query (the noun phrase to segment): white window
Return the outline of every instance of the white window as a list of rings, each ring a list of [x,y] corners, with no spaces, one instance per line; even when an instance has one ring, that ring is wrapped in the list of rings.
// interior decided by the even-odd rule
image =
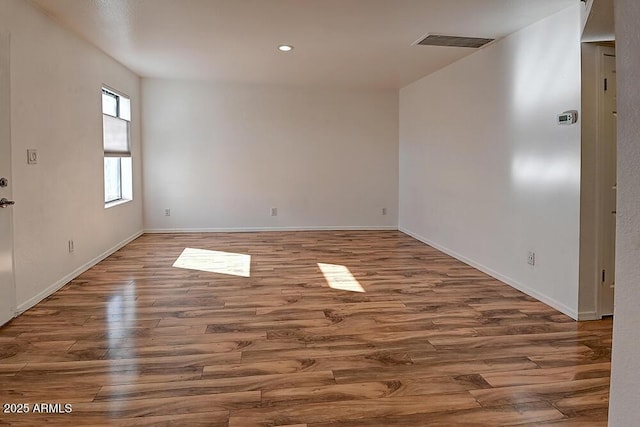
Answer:
[[[103,87],[102,92],[104,161],[104,199],[106,208],[124,201],[132,200],[132,175],[130,137],[131,104],[129,98],[111,89]]]

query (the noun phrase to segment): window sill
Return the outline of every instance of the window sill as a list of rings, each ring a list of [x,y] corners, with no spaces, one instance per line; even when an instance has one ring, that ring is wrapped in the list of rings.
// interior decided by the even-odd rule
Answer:
[[[105,209],[111,208],[116,206],[124,204],[133,201],[130,199],[119,199],[121,200],[116,200],[111,202],[105,203]]]

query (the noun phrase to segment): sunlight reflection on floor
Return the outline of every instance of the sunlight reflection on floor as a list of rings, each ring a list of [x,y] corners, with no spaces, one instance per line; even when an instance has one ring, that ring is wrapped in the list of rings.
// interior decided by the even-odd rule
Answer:
[[[342,265],[318,263],[318,266],[322,272],[329,286],[333,289],[335,289],[353,292],[366,292],[347,267]]]
[[[243,254],[190,248],[185,248],[172,267],[208,272],[231,275],[245,277],[250,277],[250,272],[251,256],[247,254]]]

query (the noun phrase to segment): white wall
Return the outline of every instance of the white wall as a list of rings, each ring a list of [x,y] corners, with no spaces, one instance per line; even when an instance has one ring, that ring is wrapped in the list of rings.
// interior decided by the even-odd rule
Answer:
[[[142,215],[140,165],[140,141],[139,78],[112,59],[56,24],[26,1],[10,0],[7,5],[8,10],[0,16],[0,30],[8,30],[11,35],[11,78],[12,114],[11,118],[14,213],[16,299],[19,311],[36,303],[109,251],[142,230]],[[103,176],[101,87],[103,83],[130,95],[134,107],[131,133],[134,159],[134,202],[105,210],[103,199]],[[26,165],[26,148],[38,149],[39,164]],[[68,253],[68,239],[75,241],[75,253]]]
[[[640,3],[636,0],[616,0],[616,31],[618,94],[618,187],[616,253],[616,287],[614,319],[612,366],[609,425],[615,427],[637,426],[640,416],[640,407],[637,402],[640,392],[640,316],[638,308],[640,304],[640,205],[640,111],[640,58],[637,53],[640,42],[640,31],[637,24],[640,19]]]
[[[580,196],[580,126],[557,126],[557,114],[565,110],[580,109],[580,6],[576,5],[518,32],[402,89],[400,93],[400,229],[457,257],[544,301],[574,318],[578,308],[578,275]],[[528,251],[536,251],[536,267],[527,264]]]
[[[169,230],[221,230],[397,227],[398,153],[398,91],[366,91],[230,84],[143,79],[143,149],[145,229],[150,231]],[[269,216],[271,206],[279,209],[276,217]],[[171,216],[164,216],[164,209],[171,209]],[[381,214],[382,208],[387,208],[387,216]]]

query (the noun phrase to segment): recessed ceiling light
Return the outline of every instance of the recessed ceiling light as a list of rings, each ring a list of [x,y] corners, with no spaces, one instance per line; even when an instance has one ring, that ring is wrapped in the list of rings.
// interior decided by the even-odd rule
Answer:
[[[283,52],[289,52],[293,50],[293,46],[289,45],[279,45],[277,49]]]

